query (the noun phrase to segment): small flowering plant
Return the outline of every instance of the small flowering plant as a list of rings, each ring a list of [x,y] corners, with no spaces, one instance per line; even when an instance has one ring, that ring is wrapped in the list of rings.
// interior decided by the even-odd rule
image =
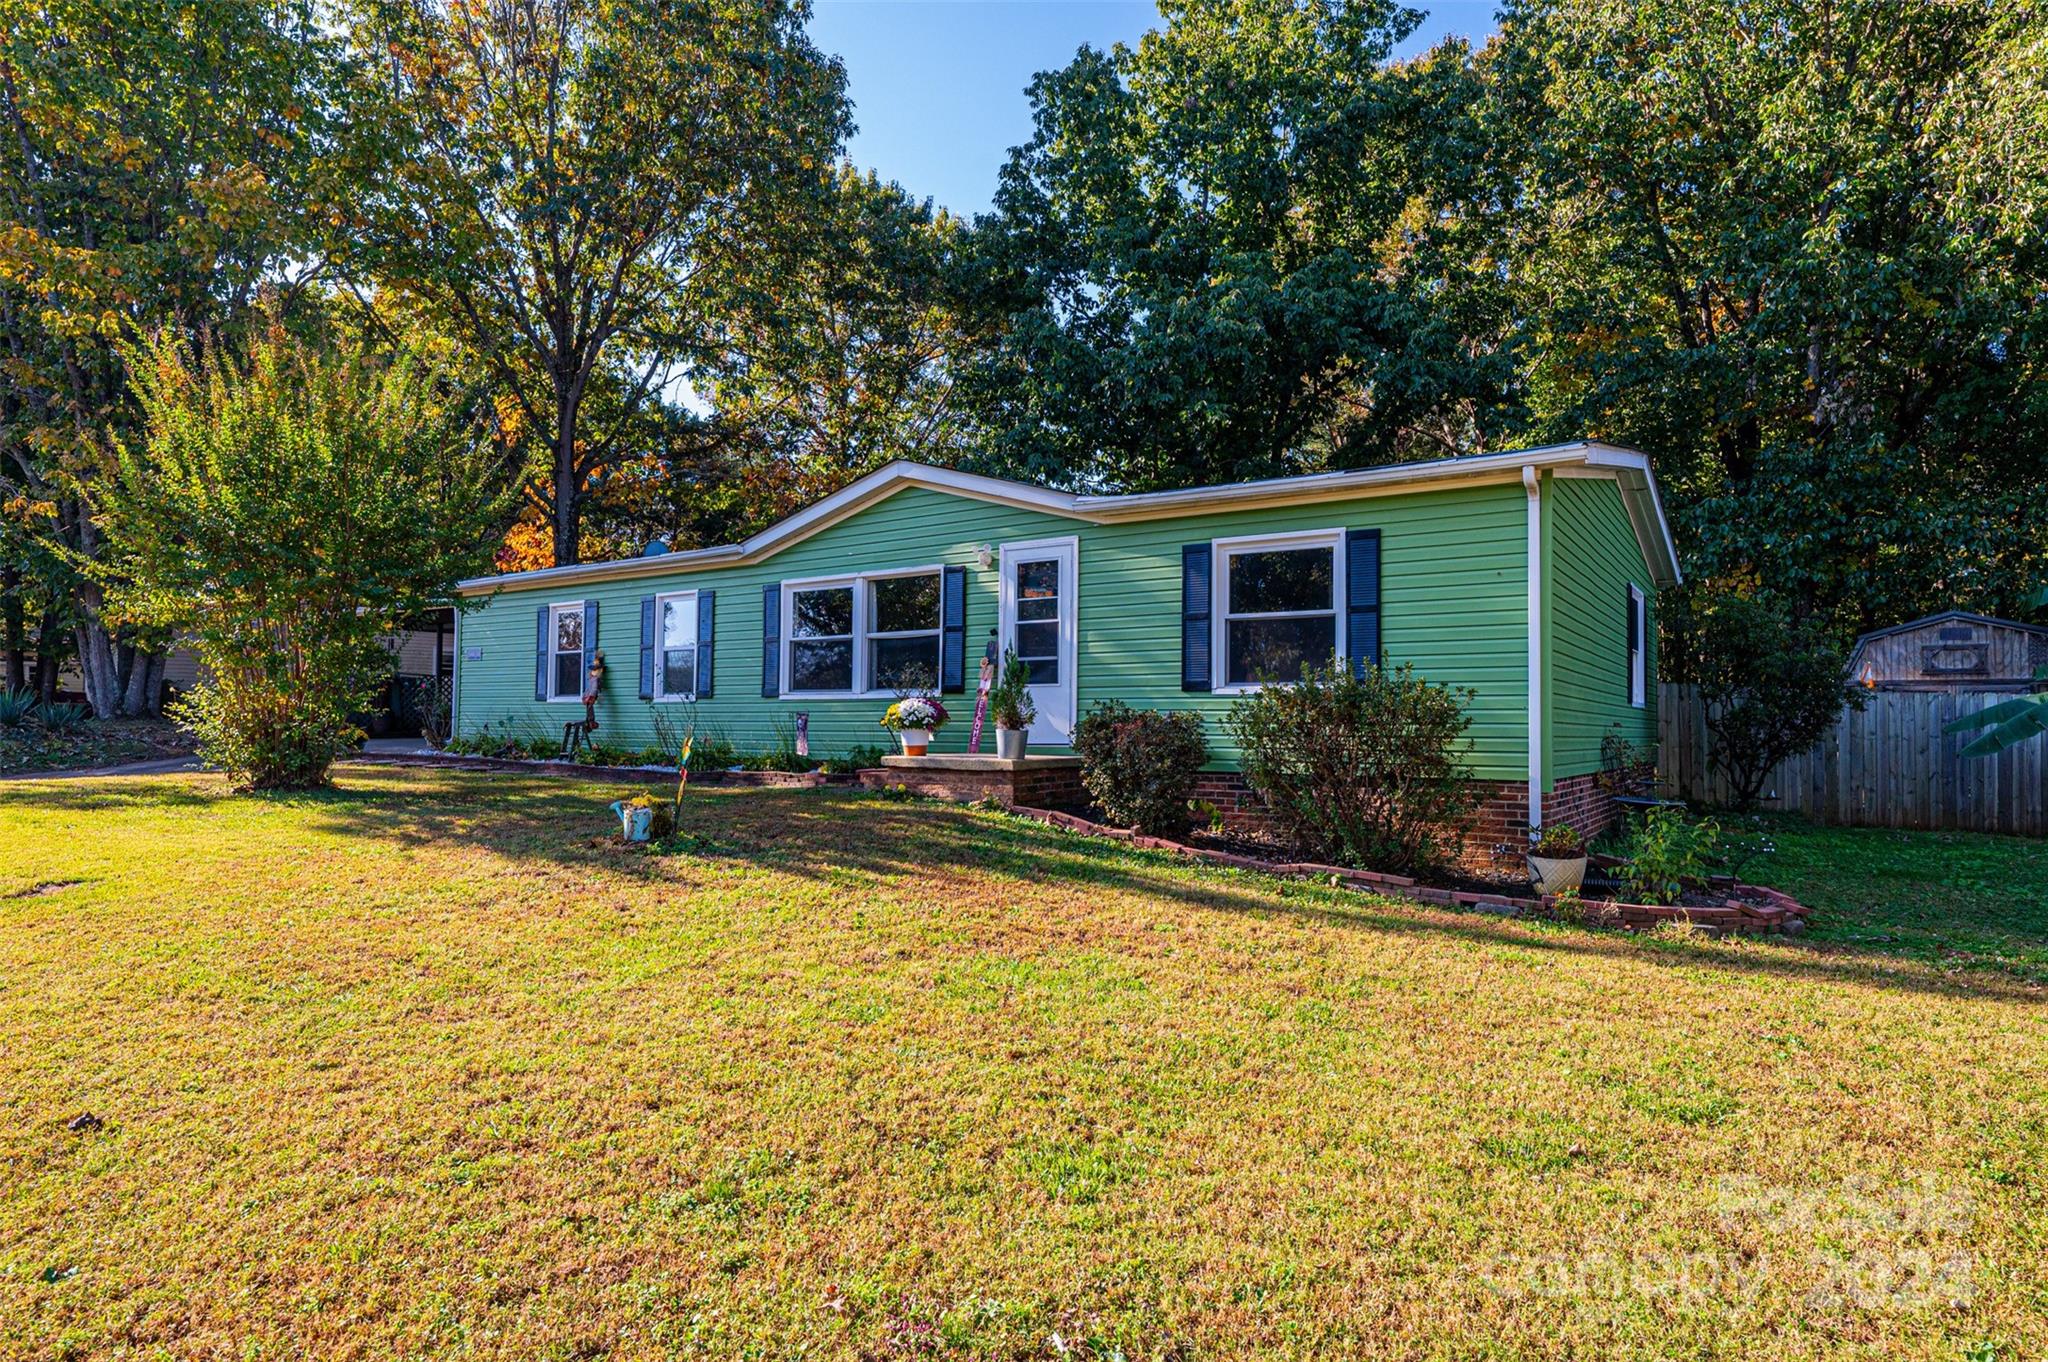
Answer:
[[[1552,859],[1571,859],[1586,855],[1584,842],[1577,830],[1565,823],[1546,824],[1532,839],[1531,853],[1537,856]]]
[[[911,695],[891,704],[879,722],[890,731],[917,730],[937,731],[949,721],[949,716],[943,705],[934,697]]]

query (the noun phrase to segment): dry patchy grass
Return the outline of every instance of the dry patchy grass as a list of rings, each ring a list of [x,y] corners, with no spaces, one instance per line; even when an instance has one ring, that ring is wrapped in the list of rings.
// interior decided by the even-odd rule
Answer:
[[[316,798],[231,798],[207,776],[0,788],[0,1355],[219,1357],[1090,1356],[2037,1357],[2048,1344],[2042,1201],[2048,1053],[2038,996],[2007,979],[1946,977],[1918,962],[1673,936],[1635,938],[1441,913],[1253,875],[1205,870],[997,815],[824,792],[693,791],[673,854],[633,855],[603,844],[602,789],[516,776],[356,771]]]

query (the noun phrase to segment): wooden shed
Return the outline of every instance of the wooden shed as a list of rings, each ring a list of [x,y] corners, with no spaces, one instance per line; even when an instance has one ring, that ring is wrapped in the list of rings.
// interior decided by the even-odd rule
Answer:
[[[2048,628],[1960,611],[1946,611],[1860,636],[1851,654],[1848,671],[1858,684],[1876,691],[2027,691],[2041,687],[2035,673],[2048,665]]]

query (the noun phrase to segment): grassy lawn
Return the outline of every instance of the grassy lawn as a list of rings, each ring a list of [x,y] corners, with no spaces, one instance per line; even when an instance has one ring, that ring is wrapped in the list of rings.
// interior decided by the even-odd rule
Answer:
[[[1818,913],[1811,938],[1816,942],[1904,955],[1950,969],[2002,971],[2035,984],[2048,984],[2048,840],[1967,833],[1904,832],[1882,829],[1818,827],[1790,820],[1764,820],[1777,852],[1752,865],[1752,873],[1793,893]]]
[[[0,787],[0,1355],[104,1357],[1330,1357],[2039,1358],[2048,1347],[2048,1033],[2040,994],[2005,972],[1954,971],[1858,938],[1939,930],[1968,873],[1970,932],[2013,954],[2040,949],[1988,915],[2016,890],[1965,841],[1946,871],[1901,851],[1896,892],[1876,854],[1785,851],[1772,878],[1867,905],[1823,949],[1659,935],[1638,938],[1447,913],[1168,860],[994,814],[817,791],[693,791],[675,853],[637,856],[603,844],[605,790],[531,777],[358,770],[318,798],[235,799],[208,776]]]

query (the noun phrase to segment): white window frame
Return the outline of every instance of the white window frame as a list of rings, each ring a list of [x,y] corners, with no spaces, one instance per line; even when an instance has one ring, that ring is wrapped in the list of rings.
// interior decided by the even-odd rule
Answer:
[[[861,689],[860,682],[869,675],[870,582],[894,578],[932,575],[939,576],[941,597],[938,648],[941,673],[944,659],[944,564],[932,564],[785,581],[781,583],[780,649],[778,699],[790,701],[811,701],[821,699],[871,699],[894,698],[898,692],[892,689]],[[852,688],[840,690],[795,690],[791,684],[795,636],[793,630],[793,596],[799,592],[844,587],[853,589]],[[876,637],[910,637],[930,630],[893,631]],[[935,679],[935,691],[943,688],[943,674]]]
[[[701,609],[696,589],[657,594],[654,601],[654,644],[652,690],[651,700],[655,703],[695,703],[696,689],[684,693],[668,693],[665,688],[666,669],[663,636],[663,613],[667,604],[688,599],[695,609]],[[689,646],[693,653],[693,676],[702,679],[696,670],[702,630],[701,620]]]
[[[1334,621],[1334,657],[1348,657],[1346,571],[1343,555],[1345,531],[1338,528],[1211,540],[1212,599],[1211,604],[1211,694],[1247,694],[1263,689],[1262,683],[1232,683],[1228,682],[1227,627],[1231,618],[1308,618],[1323,615],[1323,611],[1258,612],[1234,616],[1228,612],[1229,560],[1242,553],[1276,550],[1327,548],[1331,553]]]
[[[1629,702],[1632,708],[1645,708],[1647,700],[1647,613],[1645,593],[1633,583],[1629,583],[1628,589],[1636,636],[1636,646],[1629,656]]]
[[[555,602],[548,605],[548,704],[580,704],[588,677],[589,661],[593,651],[593,641],[587,636],[583,639],[582,660],[578,673],[579,679],[574,693],[567,695],[555,694],[557,678],[557,659],[563,655],[557,646],[559,638],[557,619],[560,613],[571,610],[580,617],[585,617],[585,601],[579,600],[571,602]],[[587,617],[581,621],[587,626]]]

